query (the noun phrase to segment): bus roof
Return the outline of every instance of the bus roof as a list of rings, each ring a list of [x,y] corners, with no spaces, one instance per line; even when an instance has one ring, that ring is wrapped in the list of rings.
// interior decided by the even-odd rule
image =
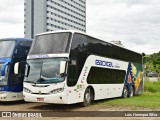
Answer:
[[[23,40],[33,40],[29,38],[1,38],[0,40],[14,40],[18,41]]]
[[[138,54],[142,55],[142,54],[129,49],[116,44],[112,43],[108,41],[102,40],[93,36],[89,35],[84,32],[79,31],[75,30],[55,30],[57,31],[53,31],[41,33],[36,35],[37,36],[41,35],[45,35],[53,33],[60,33],[69,32],[73,34],[76,33],[82,34],[88,36],[99,40],[113,45],[116,46],[117,46],[124,49],[134,52]]]
[[[36,36],[49,34],[54,33],[62,33],[67,32],[76,33],[80,33],[86,35],[84,32],[77,31],[75,30],[55,30],[57,31],[53,31],[41,33],[36,35]]]

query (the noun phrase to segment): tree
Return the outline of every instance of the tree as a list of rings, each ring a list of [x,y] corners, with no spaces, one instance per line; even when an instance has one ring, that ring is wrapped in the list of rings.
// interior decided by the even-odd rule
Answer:
[[[159,53],[155,53],[150,55],[145,55],[145,53],[142,53],[143,59],[143,63],[145,64],[146,68],[146,73],[147,71],[150,72],[148,71],[156,72],[160,74],[160,52],[157,52]]]

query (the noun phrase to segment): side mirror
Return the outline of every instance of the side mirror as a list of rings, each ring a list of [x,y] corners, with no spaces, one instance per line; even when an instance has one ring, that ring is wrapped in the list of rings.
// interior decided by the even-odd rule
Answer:
[[[64,61],[61,61],[60,64],[60,74],[64,74],[66,69],[66,63],[68,62]]]
[[[19,62],[17,63],[15,63],[14,68],[14,72],[17,76],[19,69]]]
[[[27,62],[26,64],[26,71],[25,69],[26,72],[25,77],[28,77],[29,76],[30,68],[29,64]]]
[[[22,62],[17,62],[17,63],[15,63],[15,65],[14,65],[14,73],[20,77],[25,76],[25,69],[26,69],[26,67],[27,67],[27,74],[26,75],[27,78],[29,74],[29,71],[30,71],[30,66],[25,61],[24,62],[23,61]],[[26,66],[27,65],[27,66]]]

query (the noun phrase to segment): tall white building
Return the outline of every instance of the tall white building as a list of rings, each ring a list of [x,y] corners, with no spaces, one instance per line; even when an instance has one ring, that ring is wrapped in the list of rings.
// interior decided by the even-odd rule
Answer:
[[[24,30],[25,37],[34,38],[34,37],[36,34],[48,31],[60,30],[64,30],[68,29],[73,30],[77,30],[85,32],[86,30],[86,0],[25,0],[24,7],[25,14],[24,17]]]

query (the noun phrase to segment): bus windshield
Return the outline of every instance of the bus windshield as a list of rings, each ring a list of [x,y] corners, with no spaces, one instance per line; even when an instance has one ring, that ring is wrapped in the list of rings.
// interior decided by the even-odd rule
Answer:
[[[29,63],[30,69],[29,76],[24,78],[26,79],[23,81],[25,82],[39,84],[45,84],[54,83],[63,82],[64,80],[64,76],[63,78],[60,74],[60,62],[68,59],[66,58],[50,58],[48,59],[41,59],[27,60],[28,65]]]
[[[0,58],[7,58],[11,57],[12,54],[15,46],[15,43],[17,42],[13,41],[0,41],[0,50],[1,48],[0,53]]]
[[[53,34],[48,34],[40,35],[36,36],[32,46],[30,50],[29,55],[44,54],[50,54],[65,53],[69,53],[70,41],[70,33],[55,33]]]
[[[0,64],[0,86],[4,86],[7,85],[7,80],[3,75],[2,77],[1,73],[2,65],[4,64]],[[7,69],[7,68],[6,67],[6,69]]]

